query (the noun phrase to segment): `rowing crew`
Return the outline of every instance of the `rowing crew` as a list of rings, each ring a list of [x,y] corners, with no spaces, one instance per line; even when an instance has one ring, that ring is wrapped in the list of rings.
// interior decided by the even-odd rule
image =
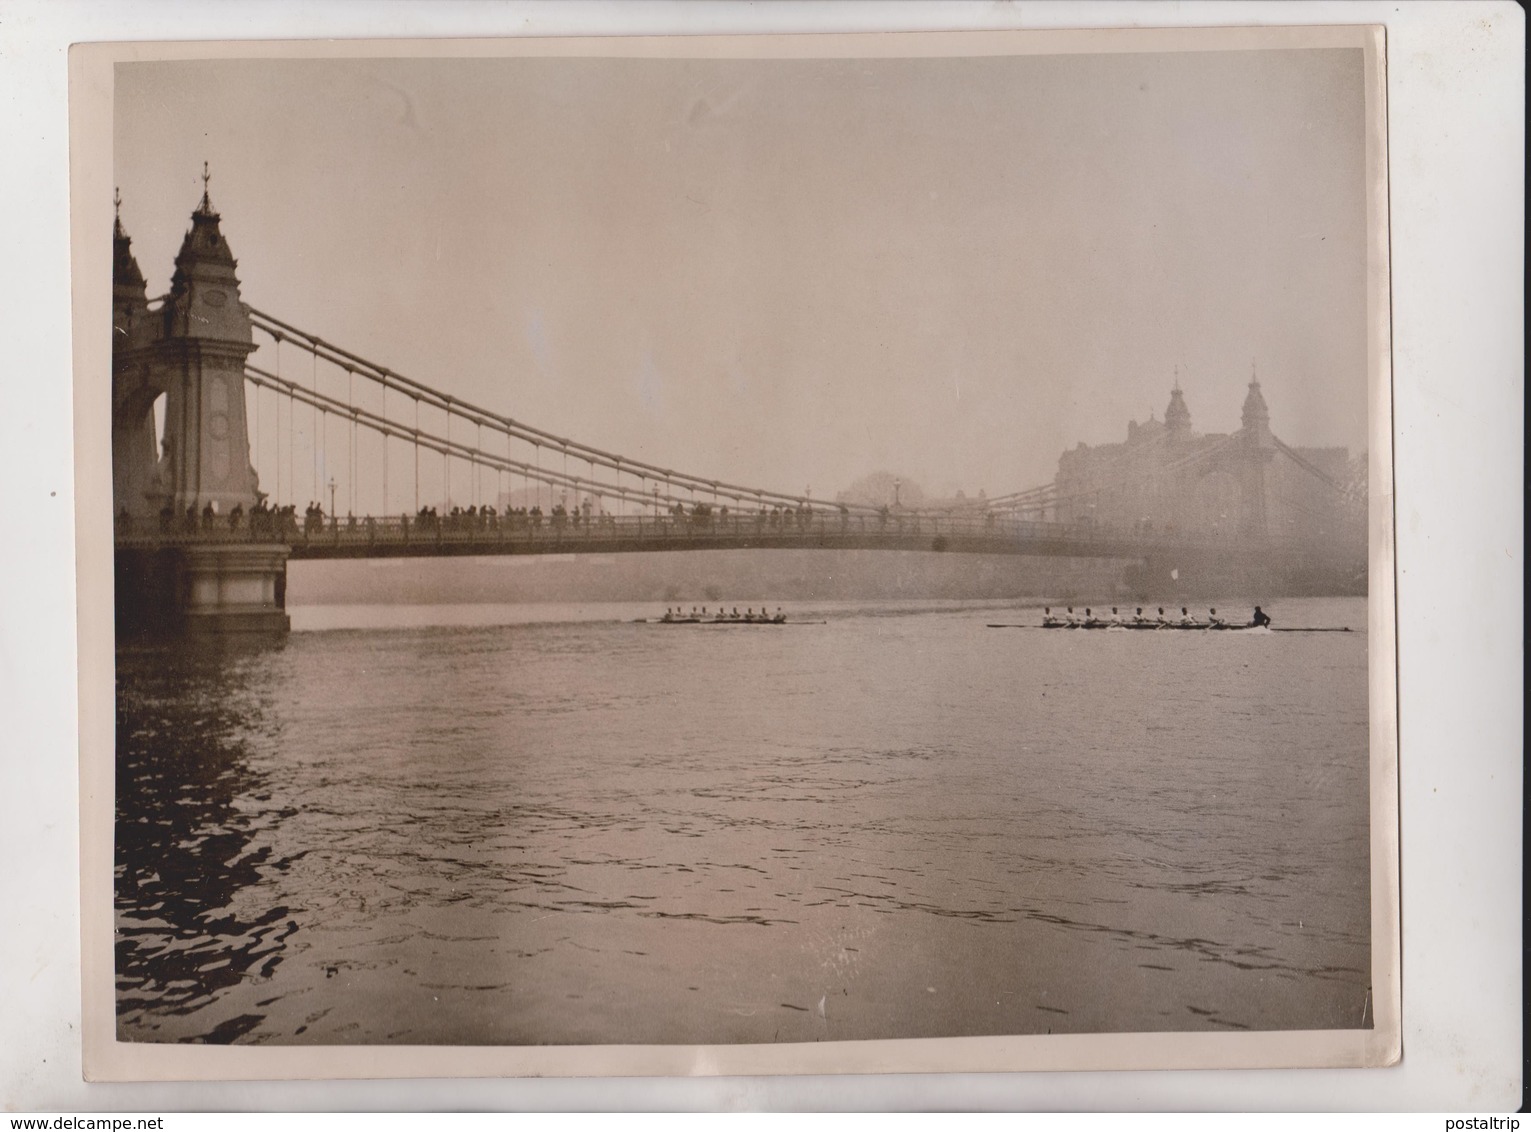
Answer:
[[[1190,614],[1187,607],[1182,607],[1178,619],[1172,614],[1166,615],[1165,607],[1157,607],[1157,617],[1145,615],[1143,607],[1137,607],[1133,616],[1121,615],[1117,607],[1112,607],[1109,616],[1096,616],[1091,608],[1086,607],[1082,616],[1076,615],[1074,607],[1068,606],[1064,615],[1054,615],[1049,607],[1044,607],[1043,628],[1198,628],[1202,629],[1251,628],[1267,627],[1271,625],[1271,618],[1256,604],[1251,620],[1243,625],[1232,626],[1211,607],[1207,621],[1200,621]]]
[[[681,607],[667,608],[663,616],[659,619],[661,623],[697,623],[706,621],[716,623],[736,622],[751,623],[769,623],[780,624],[786,622],[786,617],[780,606],[773,617],[763,605],[758,614],[752,607],[743,614],[734,606],[731,611],[726,611],[723,607],[719,607],[714,614],[709,614],[707,606],[703,606],[700,610],[692,606],[689,617]]]

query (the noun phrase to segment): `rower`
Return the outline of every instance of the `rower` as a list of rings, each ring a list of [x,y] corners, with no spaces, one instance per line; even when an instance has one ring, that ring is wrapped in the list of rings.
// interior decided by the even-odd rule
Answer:
[[[1118,611],[1118,607],[1112,607],[1111,614],[1112,612],[1111,623],[1114,626],[1120,626],[1122,622]]]
[[[1180,625],[1187,627],[1193,626],[1194,622],[1188,613],[1188,607],[1182,607],[1181,612]]]
[[[1133,617],[1134,624],[1141,625],[1146,623],[1142,607],[1136,607],[1134,618]]]
[[[1252,627],[1266,627],[1271,625],[1271,618],[1261,610],[1260,606],[1255,605],[1252,619],[1250,623]]]
[[[1215,608],[1209,608],[1209,625],[1214,628],[1219,628],[1224,626],[1224,620],[1217,616],[1217,612]]]
[[[1060,624],[1060,620],[1051,615],[1050,607],[1044,607],[1043,627],[1052,627]]]
[[[1074,609],[1071,605],[1067,607],[1066,624],[1071,628],[1077,627],[1078,622],[1074,613]]]

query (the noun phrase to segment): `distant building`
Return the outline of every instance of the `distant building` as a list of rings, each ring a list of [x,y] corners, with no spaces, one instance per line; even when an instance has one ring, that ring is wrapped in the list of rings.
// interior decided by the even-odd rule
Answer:
[[[1180,534],[1214,535],[1331,546],[1364,538],[1363,509],[1355,506],[1349,450],[1342,448],[1294,448],[1286,445],[1271,432],[1268,409],[1257,380],[1251,380],[1242,410],[1241,429],[1231,433],[1199,433],[1193,429],[1190,410],[1177,382],[1162,421],[1128,422],[1126,442],[1092,447],[1082,443],[1061,455],[1047,517]]]

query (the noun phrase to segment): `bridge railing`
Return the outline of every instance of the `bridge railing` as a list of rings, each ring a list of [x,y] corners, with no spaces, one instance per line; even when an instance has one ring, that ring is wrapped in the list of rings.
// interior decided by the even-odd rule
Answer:
[[[636,543],[689,549],[707,545],[898,544],[922,543],[933,550],[1052,543],[1076,545],[1082,553],[1149,553],[1158,548],[1226,550],[1240,545],[1233,532],[1183,532],[1087,522],[1025,521],[991,513],[890,513],[886,516],[847,514],[830,511],[764,513],[624,515],[583,514],[549,515],[466,513],[432,516],[299,517],[272,513],[148,519],[118,518],[115,541],[122,547],[153,547],[221,543],[269,542],[316,550],[351,550],[450,547],[455,551],[481,545],[487,554],[531,545],[543,550],[556,545],[574,551]]]

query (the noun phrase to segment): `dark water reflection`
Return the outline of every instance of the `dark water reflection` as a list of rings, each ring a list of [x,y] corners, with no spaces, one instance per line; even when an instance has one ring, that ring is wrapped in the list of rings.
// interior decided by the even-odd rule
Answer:
[[[115,877],[117,903],[116,978],[120,1027],[127,1031],[156,1030],[155,1017],[194,1014],[226,988],[269,978],[283,957],[283,941],[298,929],[293,909],[284,903],[267,904],[258,893],[269,877],[286,871],[303,853],[280,855],[256,839],[294,814],[293,807],[273,804],[266,776],[250,767],[250,733],[274,734],[277,727],[261,674],[271,648],[183,647],[121,649],[118,656]],[[197,1036],[208,1042],[231,1042],[261,1020],[253,1013],[226,1018]]]

